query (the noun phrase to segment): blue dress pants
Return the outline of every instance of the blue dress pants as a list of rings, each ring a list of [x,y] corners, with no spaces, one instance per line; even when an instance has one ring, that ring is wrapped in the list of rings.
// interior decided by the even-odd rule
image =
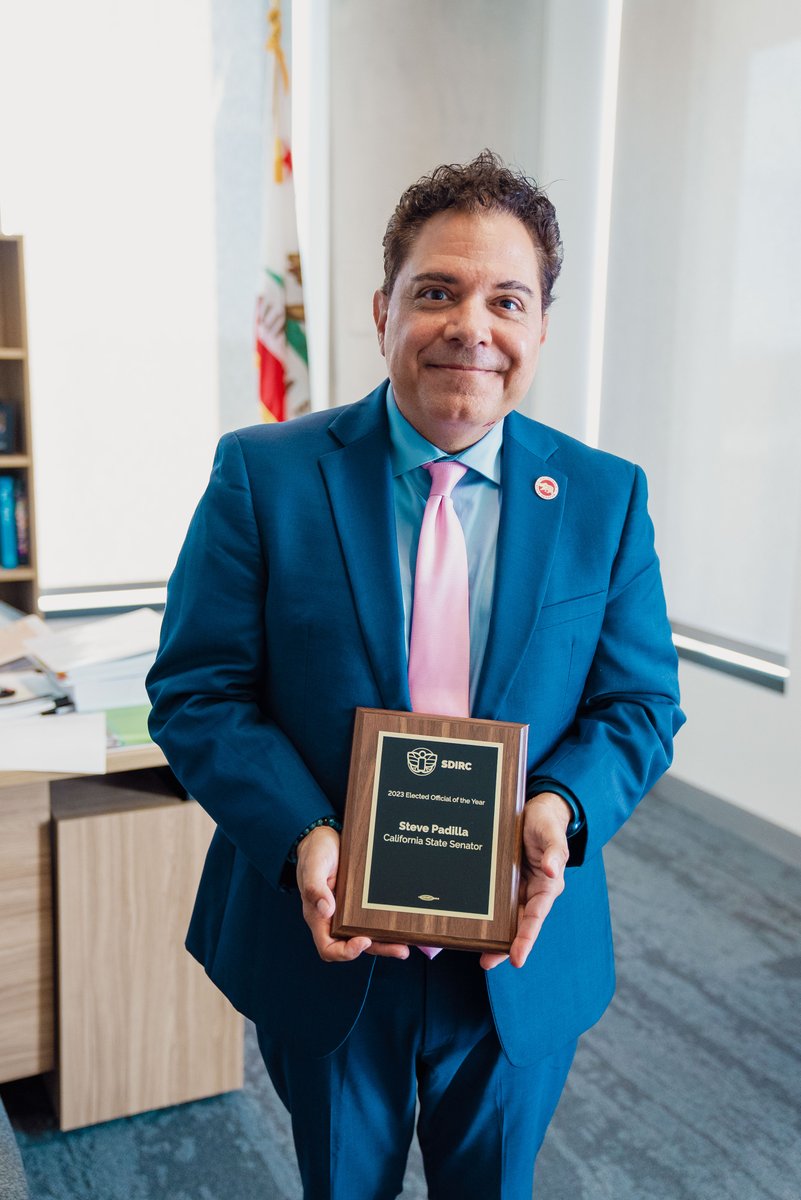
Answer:
[[[277,1093],[290,1112],[305,1200],[392,1200],[400,1194],[419,1099],[418,1135],[431,1200],[531,1200],[535,1159],[563,1089],[576,1047],[575,1040],[530,1067],[513,1067],[504,1056],[493,1025],[484,977],[475,954],[445,950],[432,961],[414,949],[406,961],[377,958],[365,1005],[351,1034],[336,1051],[321,1059],[290,1050],[266,1030],[258,1029],[260,1049]]]

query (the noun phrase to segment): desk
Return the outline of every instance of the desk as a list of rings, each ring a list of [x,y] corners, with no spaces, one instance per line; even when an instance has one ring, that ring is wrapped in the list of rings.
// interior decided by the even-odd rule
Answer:
[[[79,777],[26,772],[0,773],[0,1081],[51,1072],[50,1081],[62,1130],[241,1087],[243,1074],[243,1021],[183,948],[183,939],[213,822],[197,804],[153,787],[151,769],[166,764],[155,744],[108,751],[106,776]],[[138,785],[151,775],[149,789]]]

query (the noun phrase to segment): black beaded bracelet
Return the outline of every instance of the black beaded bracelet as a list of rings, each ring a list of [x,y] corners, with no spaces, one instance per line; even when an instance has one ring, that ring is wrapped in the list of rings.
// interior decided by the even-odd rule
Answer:
[[[316,828],[327,826],[340,833],[342,832],[342,821],[336,817],[322,817],[309,824],[298,837],[291,848],[287,857],[287,861],[291,864],[296,864],[298,859],[297,852],[300,844],[304,838]]]

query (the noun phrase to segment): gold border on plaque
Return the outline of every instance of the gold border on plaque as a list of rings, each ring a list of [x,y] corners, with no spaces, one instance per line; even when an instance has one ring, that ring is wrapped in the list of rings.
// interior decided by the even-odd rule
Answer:
[[[377,750],[375,763],[366,856],[366,863],[361,905],[363,909],[405,912],[414,914],[459,917],[476,920],[490,920],[494,919],[495,899],[496,865],[500,801],[500,789],[503,767],[503,755],[504,747],[502,742],[432,735],[410,734],[402,732],[379,730],[377,734]],[[374,836],[384,740],[386,736],[409,741],[431,741],[462,746],[492,747],[497,750],[497,759],[495,767],[495,790],[493,800],[493,817],[490,848],[490,877],[488,883],[488,911],[473,913],[434,907],[430,905],[421,908],[404,905],[375,903],[368,900],[372,869]]]

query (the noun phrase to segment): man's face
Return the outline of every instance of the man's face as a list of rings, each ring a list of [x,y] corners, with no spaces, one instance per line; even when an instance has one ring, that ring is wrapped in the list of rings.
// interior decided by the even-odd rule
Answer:
[[[398,406],[408,421],[432,443],[452,454],[475,442],[523,399],[535,375],[540,347],[546,336],[547,318],[542,315],[537,254],[530,233],[516,217],[505,213],[472,214],[446,210],[429,219],[421,228],[389,296],[376,292],[373,305],[380,349],[384,355]]]

